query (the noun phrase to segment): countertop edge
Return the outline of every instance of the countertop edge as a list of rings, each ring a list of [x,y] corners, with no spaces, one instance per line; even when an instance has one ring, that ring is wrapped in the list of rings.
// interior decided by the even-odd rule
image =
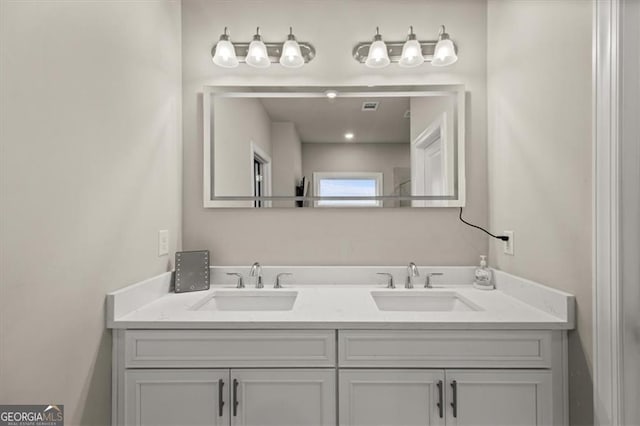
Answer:
[[[390,330],[568,330],[572,329],[571,324],[566,322],[515,322],[503,323],[481,322],[465,323],[435,322],[424,323],[416,322],[391,323],[385,322],[368,322],[364,323],[350,322],[295,322],[291,321],[283,322],[271,322],[267,321],[253,322],[194,321],[183,321],[179,322],[173,321],[133,321],[122,320],[113,322],[111,329],[208,329],[213,330],[254,329],[294,330],[301,329],[323,329],[342,330],[351,329]]]

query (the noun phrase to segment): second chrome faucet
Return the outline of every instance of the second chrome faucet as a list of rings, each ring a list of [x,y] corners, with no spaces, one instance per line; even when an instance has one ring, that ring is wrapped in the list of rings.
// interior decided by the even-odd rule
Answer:
[[[250,268],[249,275],[255,283],[255,288],[259,289],[264,288],[262,273],[262,267],[259,262],[255,262]],[[242,274],[238,273],[227,273],[227,275],[237,277],[237,281],[236,288],[245,288],[244,280]],[[276,277],[274,285],[274,288],[278,289],[282,287],[281,281],[283,276],[292,276],[292,273],[279,273]]]
[[[420,278],[420,273],[418,268],[414,262],[410,262],[407,267],[407,274],[405,282],[405,289],[414,289],[414,283],[419,276]],[[432,281],[432,277],[437,276],[442,276],[444,273],[436,272],[431,272],[426,274],[426,277],[424,283],[424,288],[433,288]],[[383,272],[379,272],[378,275],[387,276],[387,288],[391,289],[396,288],[394,284],[393,276],[391,273]]]

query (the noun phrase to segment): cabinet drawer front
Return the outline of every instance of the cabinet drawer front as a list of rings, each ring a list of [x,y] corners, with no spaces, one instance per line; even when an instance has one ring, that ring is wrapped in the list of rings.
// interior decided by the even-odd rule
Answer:
[[[335,332],[331,330],[251,330],[133,330],[125,332],[126,355],[125,368],[191,367],[255,367],[278,366],[301,367],[335,367]]]
[[[507,368],[550,368],[551,346],[551,332],[541,331],[395,331],[344,330],[339,332],[339,367],[427,367],[450,368],[488,367]]]

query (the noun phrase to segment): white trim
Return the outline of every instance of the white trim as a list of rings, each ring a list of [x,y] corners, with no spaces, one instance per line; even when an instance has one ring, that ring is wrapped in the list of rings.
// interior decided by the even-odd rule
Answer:
[[[216,207],[216,203],[212,200],[211,187],[211,173],[213,168],[211,162],[211,116],[212,110],[211,95],[214,90],[210,87],[205,87],[203,91],[203,96],[202,100],[203,108],[203,207],[205,208]]]
[[[383,173],[379,172],[313,172],[313,178],[314,196],[320,196],[319,191],[319,182],[323,179],[376,179],[376,192],[375,196],[383,196]],[[314,201],[314,207],[329,207],[333,208],[338,207],[383,207],[383,200],[364,200],[367,201],[373,201],[372,204],[361,205],[357,203],[357,200],[351,199],[347,199],[343,201],[339,201],[340,204],[333,205],[321,204],[323,200],[318,200]],[[347,204],[350,202],[354,204]]]
[[[449,149],[450,136],[447,131],[447,113],[443,112],[424,130],[412,141],[410,149],[411,167],[412,196],[433,195],[450,195],[453,188],[450,188],[449,168],[448,163],[450,154]],[[436,140],[441,140],[442,160],[442,170],[445,192],[444,194],[428,194],[424,183],[425,179],[426,167],[424,159],[424,155],[418,155],[418,151],[423,151],[428,149]],[[447,200],[412,200],[412,207],[449,207],[450,205]]]
[[[457,94],[457,101],[456,105],[457,111],[454,110],[454,127],[458,133],[451,136],[456,140],[456,143],[458,152],[457,161],[457,165],[458,171],[457,175],[458,181],[458,195],[457,200],[452,200],[448,201],[448,207],[464,207],[466,204],[466,161],[465,157],[466,145],[466,94],[465,90],[460,90]]]
[[[264,180],[263,184],[263,197],[270,197],[272,194],[272,161],[269,154],[252,140],[250,143],[250,158],[249,167],[250,176],[254,176],[254,159],[257,157],[263,163],[263,176]],[[251,181],[251,193],[255,195],[255,182],[253,178]],[[265,207],[271,207],[271,201],[263,201]]]
[[[620,354],[622,375],[620,388],[621,423],[627,425],[640,425],[640,412],[636,403],[640,389],[640,341],[638,337],[640,333],[640,267],[637,260],[640,255],[640,191],[638,187],[640,180],[640,124],[637,119],[640,115],[640,30],[638,23],[640,19],[640,3],[636,0],[621,0],[620,5],[620,94],[620,150],[621,184],[620,247],[621,343]]]
[[[594,3],[594,71],[594,225],[593,277],[594,365],[594,425],[621,425],[621,343],[619,251],[620,189],[620,171],[619,106],[620,98],[619,75],[619,37],[620,7],[619,0],[599,0]]]

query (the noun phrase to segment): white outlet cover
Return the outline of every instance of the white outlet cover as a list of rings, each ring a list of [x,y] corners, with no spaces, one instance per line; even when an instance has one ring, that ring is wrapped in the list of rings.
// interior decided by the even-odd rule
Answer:
[[[503,234],[504,235],[510,238],[509,239],[508,241],[504,241],[504,252],[505,254],[513,256],[514,254],[514,231],[504,231]]]
[[[169,231],[167,230],[159,230],[158,233],[158,256],[164,256],[169,254]]]

